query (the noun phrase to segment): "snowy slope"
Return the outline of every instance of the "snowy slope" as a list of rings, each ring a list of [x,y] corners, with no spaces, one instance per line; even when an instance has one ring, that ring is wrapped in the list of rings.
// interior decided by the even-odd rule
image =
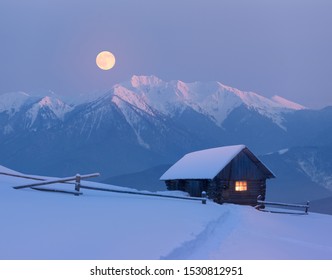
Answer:
[[[22,190],[13,190],[12,186],[25,183],[31,180],[0,175],[0,217],[1,221],[0,242],[0,259],[332,259],[332,242],[330,235],[332,228],[332,216],[311,213],[306,216],[272,214],[259,212],[251,207],[232,205],[220,205],[209,202],[205,205],[197,201],[192,201],[83,190],[84,194],[78,197],[70,195],[41,192],[26,189]],[[73,188],[73,185],[62,185],[57,187]],[[9,170],[0,166],[0,172]],[[120,188],[113,186],[107,186],[111,188]],[[97,184],[91,182],[86,184]]]
[[[0,113],[5,112],[11,115],[15,114],[17,112],[21,109],[22,105],[26,103],[31,96],[28,94],[24,92],[9,92],[11,93],[6,93],[0,94]]]
[[[305,109],[305,107],[301,105],[288,100],[280,96],[276,95],[272,97],[271,100],[279,104],[283,107],[296,110],[300,110]]]

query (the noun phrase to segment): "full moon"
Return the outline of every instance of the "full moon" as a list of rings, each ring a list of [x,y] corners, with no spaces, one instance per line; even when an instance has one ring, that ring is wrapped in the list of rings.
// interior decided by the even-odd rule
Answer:
[[[99,68],[103,70],[109,70],[114,67],[115,63],[115,57],[111,52],[107,51],[103,51],[99,53],[96,58],[96,63]]]

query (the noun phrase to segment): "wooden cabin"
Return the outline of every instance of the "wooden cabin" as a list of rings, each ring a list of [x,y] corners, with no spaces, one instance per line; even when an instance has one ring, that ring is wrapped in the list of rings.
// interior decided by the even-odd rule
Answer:
[[[200,197],[203,190],[207,193],[208,198],[212,199],[216,202],[221,204],[225,202],[253,206],[257,205],[257,198],[260,194],[264,201],[266,192],[266,179],[275,178],[274,174],[244,145],[237,145],[233,146],[227,146],[198,151],[187,154],[172,166],[159,179],[165,181],[168,190],[179,190],[187,192],[194,197]]]

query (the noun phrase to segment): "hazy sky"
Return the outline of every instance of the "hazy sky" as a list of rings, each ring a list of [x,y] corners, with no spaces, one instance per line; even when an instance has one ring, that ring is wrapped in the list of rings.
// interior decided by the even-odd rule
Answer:
[[[109,88],[116,83],[127,80],[133,75],[155,75],[165,80],[182,80],[186,82],[215,80],[242,90],[253,91],[268,97],[276,94],[312,108],[319,108],[332,104],[332,1],[314,0],[172,0],[47,0],[0,0],[0,93],[20,90],[25,91],[52,90],[59,94],[74,94]],[[114,53],[117,59],[116,67],[109,71],[101,71],[94,63],[98,51],[108,50]]]

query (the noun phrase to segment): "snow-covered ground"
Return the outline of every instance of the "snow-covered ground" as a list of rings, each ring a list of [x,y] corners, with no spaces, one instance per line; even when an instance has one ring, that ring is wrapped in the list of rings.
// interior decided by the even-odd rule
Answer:
[[[12,186],[24,184],[33,180],[0,175],[0,259],[332,259],[332,216],[311,213],[307,215],[291,215],[260,212],[249,206],[229,205],[219,205],[209,201],[206,205],[196,201],[84,190],[82,196],[44,192],[28,189],[14,190]],[[74,189],[74,185],[58,184],[58,187]],[[0,172],[9,171],[0,165]],[[168,194],[183,195],[179,193],[164,192]],[[89,181],[89,185],[101,185]]]

